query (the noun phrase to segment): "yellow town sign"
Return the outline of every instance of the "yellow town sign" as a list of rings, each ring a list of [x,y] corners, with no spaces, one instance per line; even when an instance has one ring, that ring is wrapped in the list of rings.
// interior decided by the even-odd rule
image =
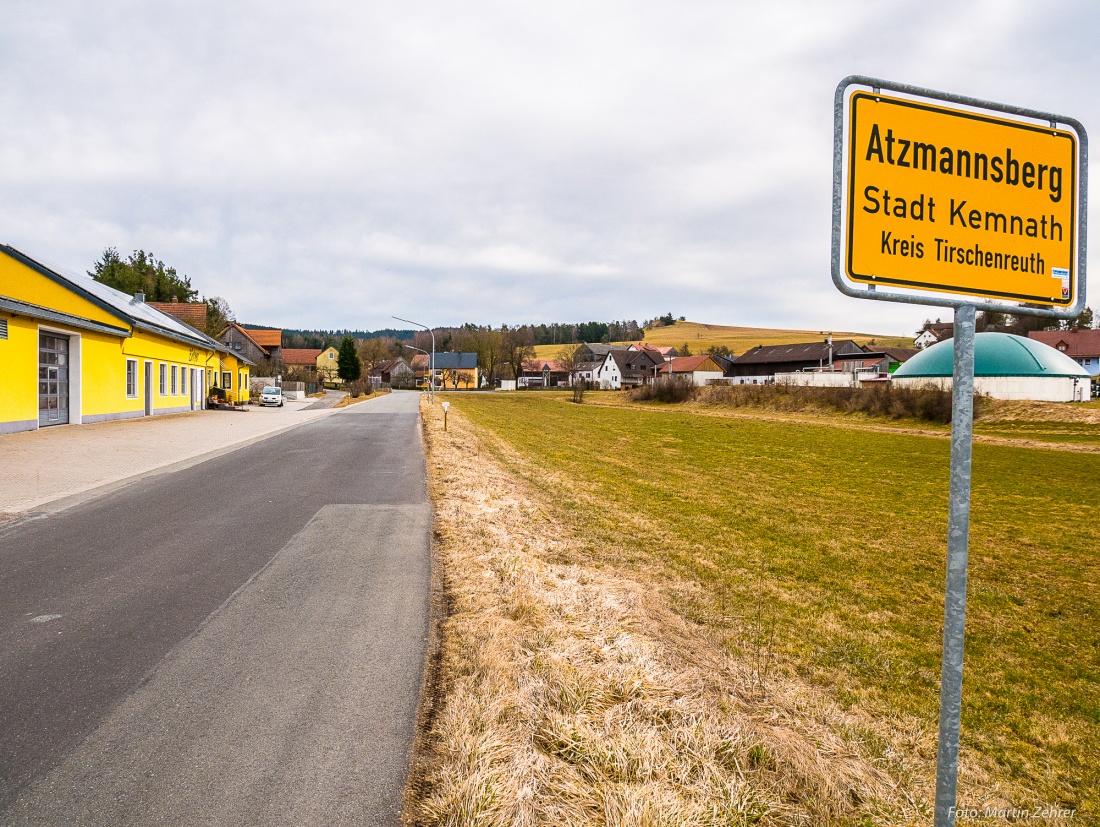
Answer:
[[[861,283],[941,292],[1067,308],[1076,302],[1077,249],[1077,172],[1078,144],[1076,134],[1027,119],[1016,120],[970,109],[858,90],[847,99],[847,171],[844,270],[848,279]]]

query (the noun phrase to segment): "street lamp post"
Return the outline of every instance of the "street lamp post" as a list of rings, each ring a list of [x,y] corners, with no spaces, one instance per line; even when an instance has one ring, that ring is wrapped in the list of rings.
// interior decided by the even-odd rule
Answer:
[[[433,330],[425,325],[414,321],[392,316],[396,320],[415,325],[424,329],[430,333],[432,340],[432,352],[430,356],[429,369],[429,392],[430,404],[434,404],[434,384],[435,380],[434,369],[435,339]]]
[[[403,347],[414,350],[429,356],[430,359],[430,354],[425,350],[407,344],[403,344]]]

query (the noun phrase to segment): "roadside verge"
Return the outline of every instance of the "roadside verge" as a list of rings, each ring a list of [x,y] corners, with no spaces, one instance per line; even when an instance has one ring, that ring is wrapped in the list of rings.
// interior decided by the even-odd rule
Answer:
[[[525,460],[476,430],[453,409],[445,433],[440,409],[422,404],[431,496],[435,511],[435,547],[446,607],[434,683],[423,700],[421,741],[411,773],[406,819],[415,825],[611,824],[918,823],[929,815],[916,801],[929,800],[924,774],[910,772],[905,760],[926,746],[926,733],[914,733],[910,742],[885,745],[893,757],[884,761],[873,720],[840,708],[778,664],[764,642],[757,644],[755,661],[735,658],[713,631],[690,623],[670,607],[643,571],[613,571],[585,541],[582,518],[568,523],[553,503],[553,484],[536,490],[510,469]]]

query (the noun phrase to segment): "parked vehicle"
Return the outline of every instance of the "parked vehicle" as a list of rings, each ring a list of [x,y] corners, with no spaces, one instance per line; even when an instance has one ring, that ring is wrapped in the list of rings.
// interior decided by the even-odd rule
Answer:
[[[284,403],[284,397],[280,388],[269,386],[262,389],[260,400],[260,405],[263,406],[274,405],[272,406],[282,407]]]

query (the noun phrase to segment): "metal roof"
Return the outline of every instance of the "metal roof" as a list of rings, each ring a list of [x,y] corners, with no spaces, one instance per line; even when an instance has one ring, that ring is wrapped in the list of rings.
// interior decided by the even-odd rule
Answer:
[[[1003,333],[983,332],[975,335],[975,376],[1088,377],[1088,373],[1072,359],[1039,341]],[[908,360],[895,371],[893,377],[949,377],[953,375],[953,354],[954,340],[946,340],[930,347]]]
[[[477,368],[477,353],[473,352],[440,352],[435,354],[434,359],[434,369],[471,370]]]
[[[104,333],[125,338],[130,338],[130,329],[113,326],[10,298],[0,296],[0,308],[15,315],[20,315],[65,325],[71,327]]]
[[[87,277],[71,273],[62,273],[39,262],[8,245],[0,245],[0,250],[49,279],[69,289],[114,316],[131,325],[177,341],[224,353],[250,365],[255,365],[252,361],[228,349],[222,344],[204,333],[132,296]]]
[[[852,340],[837,340],[831,346],[825,341],[819,342],[758,346],[745,352],[736,358],[737,365],[762,364],[797,362],[828,361],[831,356],[835,357],[845,353],[860,353],[863,349]]]

